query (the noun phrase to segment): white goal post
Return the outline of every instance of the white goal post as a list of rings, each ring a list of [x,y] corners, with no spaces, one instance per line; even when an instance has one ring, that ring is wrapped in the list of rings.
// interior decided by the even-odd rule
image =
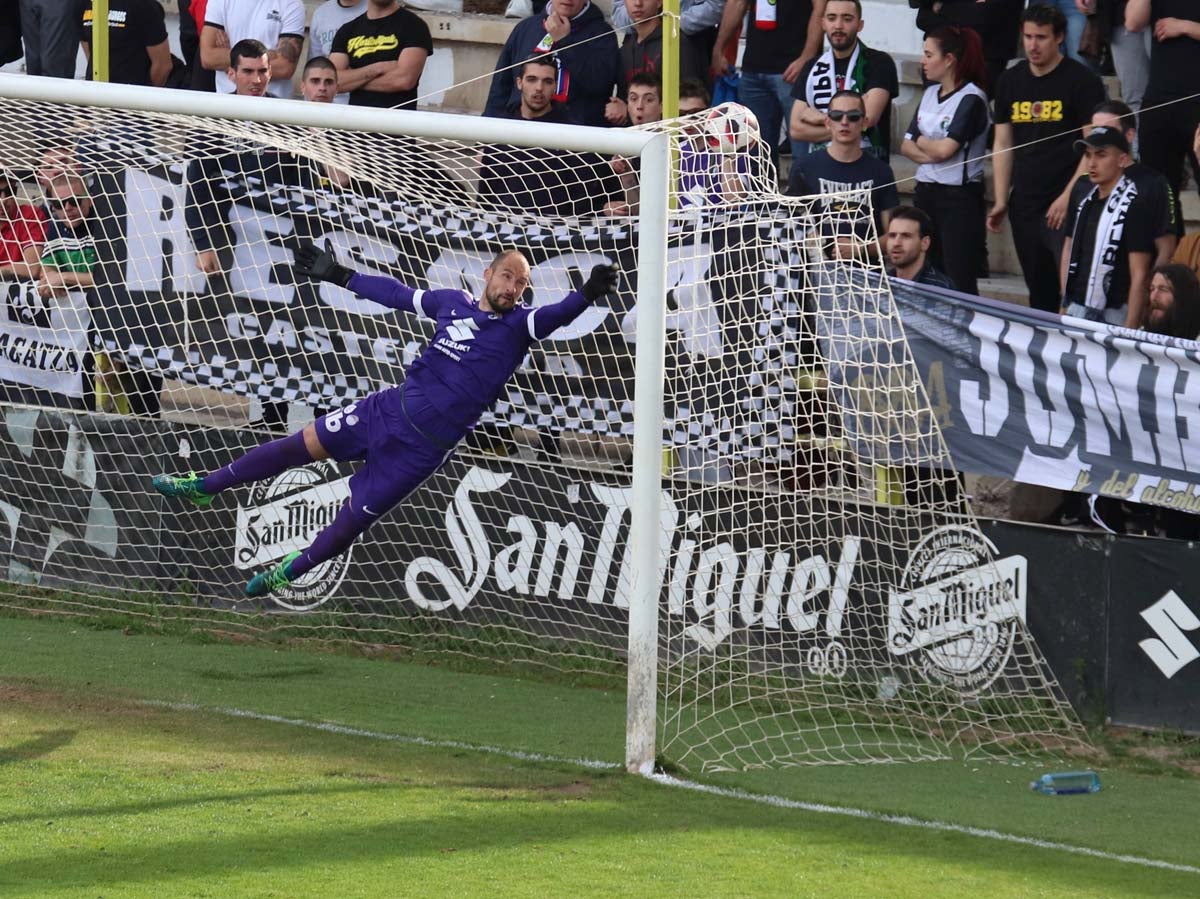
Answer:
[[[641,159],[637,295],[639,313],[636,364],[639,375],[635,390],[631,512],[632,576],[628,645],[628,697],[627,768],[649,774],[655,758],[658,624],[657,589],[659,506],[662,455],[664,331],[668,181],[670,158],[669,139],[665,133],[513,121],[483,117],[309,103],[147,87],[5,74],[0,76],[0,98],[236,121],[249,121],[452,140],[608,154]]]

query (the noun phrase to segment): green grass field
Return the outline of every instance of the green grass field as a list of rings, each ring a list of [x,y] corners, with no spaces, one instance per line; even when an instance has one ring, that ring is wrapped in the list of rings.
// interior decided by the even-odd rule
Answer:
[[[1115,744],[1099,795],[1050,798],[1028,792],[1036,768],[948,763],[815,768],[704,777],[704,784],[878,813],[875,817],[853,817],[687,791],[626,775],[621,770],[624,697],[591,689],[301,650],[218,643],[90,629],[69,620],[0,618],[0,895],[65,897],[511,895],[1123,897],[1200,896],[1200,779],[1186,771],[1194,745],[1183,742],[1182,765],[1155,760],[1170,740]],[[951,831],[899,825],[883,815],[902,815],[1095,850],[1100,857]],[[1162,861],[1194,870],[1157,869],[1115,855]],[[372,735],[305,726],[302,722],[334,722]],[[570,759],[606,761],[612,768],[586,767]],[[230,709],[292,721],[234,716]],[[555,758],[520,759],[519,751]]]

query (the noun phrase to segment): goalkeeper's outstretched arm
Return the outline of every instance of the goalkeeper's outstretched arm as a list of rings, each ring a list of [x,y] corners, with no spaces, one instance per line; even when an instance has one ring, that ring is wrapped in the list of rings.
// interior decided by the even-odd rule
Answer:
[[[325,281],[350,290],[358,295],[398,310],[429,316],[427,307],[418,305],[427,292],[414,289],[390,277],[357,273],[338,263],[331,252],[306,244],[295,251],[295,268],[298,273],[314,280]],[[560,327],[570,323],[601,296],[617,291],[620,272],[616,265],[594,265],[588,279],[578,291],[572,291],[561,301],[534,309],[529,315],[529,334],[536,340],[544,339]]]
[[[560,327],[570,323],[600,297],[617,291],[620,272],[619,268],[613,265],[595,265],[592,270],[588,279],[578,291],[573,291],[561,301],[534,309],[530,314],[530,334],[539,341],[547,337]]]
[[[392,308],[411,313],[426,314],[424,309],[418,309],[416,304],[424,292],[410,287],[391,277],[367,275],[355,272],[338,263],[331,252],[306,244],[294,252],[295,268],[298,273],[314,280],[325,281],[350,290],[358,295]]]

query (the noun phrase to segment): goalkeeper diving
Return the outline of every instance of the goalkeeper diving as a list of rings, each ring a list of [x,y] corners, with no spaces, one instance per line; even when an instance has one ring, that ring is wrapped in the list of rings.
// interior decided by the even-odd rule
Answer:
[[[484,289],[478,302],[464,291],[454,289],[416,290],[388,277],[359,274],[339,264],[331,253],[308,244],[295,252],[295,271],[302,276],[347,288],[359,296],[437,322],[431,342],[408,369],[403,384],[383,390],[319,418],[298,432],[259,446],[211,474],[182,476],[160,475],[151,483],[163,495],[183,498],[203,508],[217,495],[238,485],[273,477],[288,469],[324,459],[365,462],[349,480],[350,496],[333,520],[306,549],[288,554],[278,566],[254,576],[244,590],[252,598],[278,591],[313,568],[344,552],[360,534],[417,488],[447,461],[460,441],[494,402],[534,341],[545,338],[574,319],[599,298],[618,289],[619,269],[611,265],[595,265],[583,287],[555,303],[528,309],[521,300],[530,283],[530,264],[518,250],[502,251],[484,272]]]

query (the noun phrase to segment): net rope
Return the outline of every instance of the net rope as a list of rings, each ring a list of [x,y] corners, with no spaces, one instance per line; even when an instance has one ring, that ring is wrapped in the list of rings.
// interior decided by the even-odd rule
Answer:
[[[46,270],[86,269],[92,283],[81,288],[6,276],[4,345],[0,347],[0,515],[10,538],[0,564],[5,607],[95,617],[116,614],[218,632],[358,645],[371,651],[479,660],[621,688],[628,598],[629,467],[636,336],[638,162],[593,154],[8,100],[0,101],[0,157],[30,206],[48,195]],[[1019,615],[1022,605],[955,483],[934,412],[914,366],[875,250],[875,218],[861,197],[782,198],[767,151],[734,107],[648,127],[670,133],[676,148],[668,229],[667,368],[663,434],[661,752],[687,768],[704,769],[998,755],[1081,741],[1080,728]],[[148,488],[155,473],[213,470],[251,447],[331,411],[347,420],[367,393],[399,383],[432,334],[431,324],[295,275],[290,252],[307,241],[329,249],[349,268],[394,276],[418,289],[457,288],[479,297],[483,271],[501,248],[521,249],[532,264],[531,307],[557,302],[602,261],[622,266],[623,288],[538,344],[450,462],[341,556],[266,601],[239,601],[246,578],[308,543],[344,502],[355,463],[317,463],[220,496],[208,510],[164,500]],[[205,248],[217,258],[207,274],[197,267]]]

